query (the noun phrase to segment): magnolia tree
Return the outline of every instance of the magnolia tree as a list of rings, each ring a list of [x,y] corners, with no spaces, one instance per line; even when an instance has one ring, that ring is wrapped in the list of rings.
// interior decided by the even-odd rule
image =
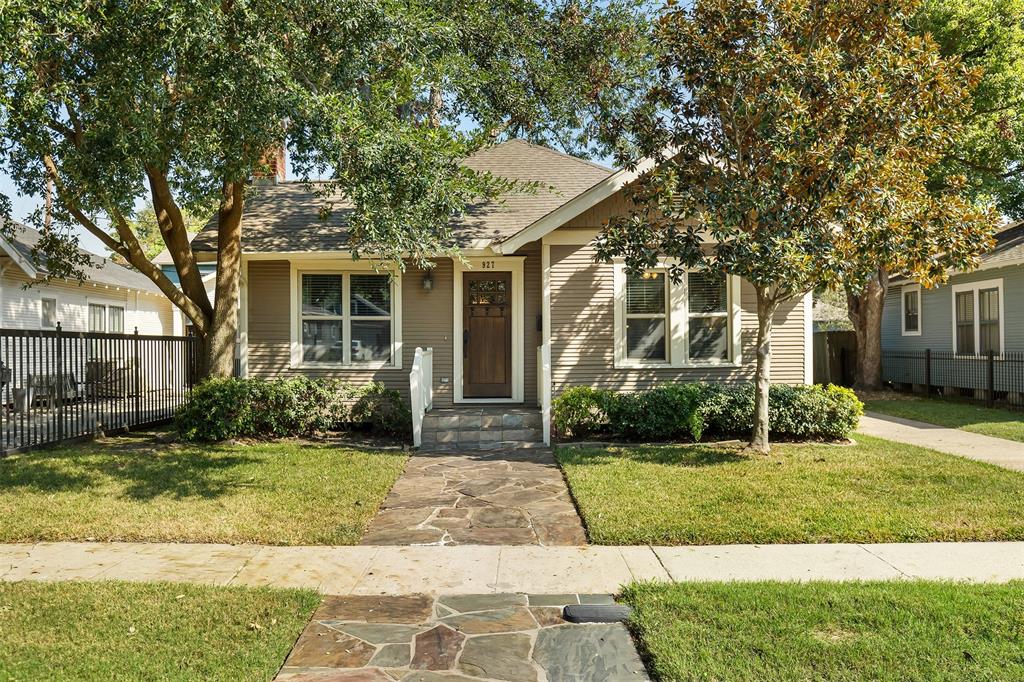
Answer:
[[[101,240],[111,252],[150,278],[191,321],[206,343],[209,372],[223,376],[231,373],[237,318],[242,232],[250,179],[285,145],[299,176],[326,175],[325,196],[342,196],[351,205],[346,226],[354,253],[397,262],[409,257],[422,263],[450,248],[449,223],[470,203],[510,189],[508,182],[464,169],[459,160],[482,145],[510,135],[555,142],[572,151],[587,151],[594,120],[630,100],[632,76],[643,71],[645,20],[634,8],[618,1],[551,3],[540,0],[413,0],[136,0],[119,4],[76,0],[58,3],[11,0],[0,14],[0,162],[23,194],[42,196],[49,184],[56,190],[52,210],[34,217],[45,231],[36,254],[54,276],[80,277],[83,269],[68,227],[77,224]],[[187,238],[188,210],[214,206],[218,248],[215,302],[209,300]],[[132,212],[143,200],[151,201],[161,237],[180,277],[180,290],[148,259],[143,223]]]
[[[755,290],[757,311],[755,414],[750,446],[768,452],[772,325],[780,306],[818,287],[839,285],[843,277],[862,270],[864,248],[913,249],[905,265],[930,272],[933,266],[914,242],[926,234],[930,246],[957,247],[958,239],[933,236],[933,222],[949,227],[958,219],[973,221],[977,216],[956,194],[931,195],[926,188],[925,171],[949,141],[956,122],[969,106],[968,89],[975,76],[955,59],[943,59],[931,39],[913,36],[905,26],[913,5],[903,0],[696,0],[688,6],[666,5],[653,38],[659,61],[643,103],[609,125],[608,133],[618,138],[623,161],[652,156],[659,162],[634,184],[631,213],[609,221],[598,241],[598,258],[624,257],[627,267],[636,272],[669,257],[669,276],[678,280],[689,267],[743,277]]]
[[[942,133],[956,139],[944,148],[938,162],[928,170],[928,187],[935,195],[961,195],[982,206],[993,205],[1007,216],[1024,219],[1024,0],[924,0],[909,24],[916,34],[933,37],[944,57],[956,57],[979,74],[966,115]],[[961,220],[955,211],[937,221],[918,224],[918,234],[907,243],[891,243],[889,239],[864,239],[859,251],[861,271],[852,273],[845,283],[849,314],[858,338],[856,384],[866,389],[881,386],[881,324],[890,272],[910,275],[926,286],[943,280],[950,269],[970,269],[976,265],[977,255],[989,246],[991,221]],[[928,260],[927,267],[915,267],[912,260]]]

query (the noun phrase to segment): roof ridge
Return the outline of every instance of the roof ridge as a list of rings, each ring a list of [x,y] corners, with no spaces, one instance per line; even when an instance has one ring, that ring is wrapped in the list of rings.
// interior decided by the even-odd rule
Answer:
[[[604,171],[610,174],[614,173],[615,170],[593,161],[579,157],[557,150],[545,145],[540,144],[521,138],[512,138],[500,144],[520,143],[554,155],[560,158],[564,158],[570,160]]]

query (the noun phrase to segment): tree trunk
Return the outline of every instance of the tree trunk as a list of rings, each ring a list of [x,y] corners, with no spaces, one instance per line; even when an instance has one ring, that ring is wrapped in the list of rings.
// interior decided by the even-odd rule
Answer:
[[[770,452],[769,433],[769,401],[771,361],[771,336],[774,316],[779,304],[775,296],[760,287],[756,287],[758,320],[758,329],[756,350],[754,423],[751,436],[750,447],[766,454]]]
[[[854,293],[847,289],[848,315],[854,327],[857,341],[856,361],[854,387],[861,390],[878,390],[882,389],[881,337],[882,317],[888,286],[888,274],[884,268],[880,268],[859,293]]]
[[[218,217],[218,252],[213,323],[207,339],[208,361],[207,366],[210,377],[229,377],[233,375],[240,291],[241,247],[241,219],[242,215],[244,182],[225,182]]]

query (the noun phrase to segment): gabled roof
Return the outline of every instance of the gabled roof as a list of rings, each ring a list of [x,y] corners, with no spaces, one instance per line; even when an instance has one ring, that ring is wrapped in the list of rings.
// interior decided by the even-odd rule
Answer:
[[[148,293],[162,294],[157,286],[145,275],[120,265],[108,259],[97,256],[83,249],[78,249],[79,253],[89,256],[89,264],[83,268],[87,281],[99,284],[103,284],[131,289]],[[23,224],[15,223],[16,232],[13,239],[0,239],[0,248],[24,271],[31,277],[45,276],[48,272],[45,264],[35,265],[32,253],[42,236],[39,232]]]
[[[988,267],[996,267],[1002,264],[1010,264],[1016,262],[1024,262],[1024,220],[1003,228],[995,235],[996,243],[992,249],[982,256],[982,264]]]
[[[537,183],[540,187],[534,192],[510,192],[497,200],[468,206],[467,213],[452,224],[458,246],[465,248],[490,244],[512,237],[551,213],[570,200],[613,175],[611,170],[600,165],[520,140],[512,140],[481,150],[467,159],[464,164],[471,169],[525,182]],[[321,221],[320,210],[323,202],[301,182],[286,182],[278,184],[253,186],[254,196],[248,199],[243,219],[243,250],[247,253],[303,252],[343,250],[348,246],[345,219],[347,202],[339,198],[329,218]],[[196,252],[216,251],[216,225],[212,220],[191,243]]]

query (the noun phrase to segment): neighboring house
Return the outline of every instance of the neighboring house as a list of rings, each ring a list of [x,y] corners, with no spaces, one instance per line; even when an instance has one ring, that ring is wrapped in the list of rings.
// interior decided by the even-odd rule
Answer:
[[[500,201],[473,206],[453,227],[465,262],[441,257],[429,272],[408,264],[404,272],[376,270],[370,261],[351,259],[342,209],[323,222],[319,217],[320,200],[301,183],[265,184],[247,204],[243,225],[242,304],[240,318],[241,371],[244,375],[269,377],[299,374],[342,377],[357,383],[380,381],[409,395],[409,375],[416,347],[432,348],[434,406],[497,404],[544,406],[567,387],[584,385],[631,391],[676,381],[738,381],[751,379],[755,363],[756,305],[753,287],[735,277],[719,281],[695,271],[679,284],[672,284],[661,267],[633,279],[620,264],[595,264],[592,242],[608,217],[629,210],[622,190],[646,168],[616,171],[522,141],[510,141],[482,151],[467,160],[468,167],[539,184],[537,193],[512,193]],[[774,323],[772,378],[779,383],[811,382],[811,308],[809,295],[780,307]],[[216,232],[208,226],[191,243],[200,260],[215,260]]]
[[[180,286],[180,279],[169,250],[165,249],[153,258],[152,262],[160,267],[161,271],[176,285]],[[211,303],[214,301],[216,264],[211,262],[198,263],[198,268]],[[190,333],[191,322],[179,308],[173,306],[173,334],[178,335],[186,335]],[[187,237],[190,243],[197,233],[188,232]]]
[[[1024,351],[1024,314],[1015,313],[1024,302],[1024,221],[1005,228],[997,234],[995,246],[981,258],[980,266],[971,272],[953,274],[946,284],[928,290],[899,276],[891,279],[884,309],[882,327],[882,348],[891,351],[929,350],[967,356],[984,356],[990,351],[997,355],[1009,351]]]
[[[130,333],[137,328],[140,334],[155,335],[168,335],[173,333],[172,304],[147,277],[104,258],[90,254],[91,264],[84,268],[85,281],[58,279],[45,282],[46,266],[34,264],[32,253],[40,238],[40,233],[19,223],[14,239],[0,238],[0,327],[7,329],[36,330],[55,329],[59,322],[64,331]]]
[[[1006,398],[1019,403],[1024,388],[1024,315],[1019,307],[1024,303],[1024,221],[1002,229],[996,236],[996,245],[982,256],[980,266],[971,272],[953,274],[945,284],[928,290],[904,278],[895,277],[890,280],[882,322],[883,380],[921,390],[928,386],[945,393],[992,399]],[[993,360],[991,369],[985,361],[991,353]],[[930,352],[925,361],[925,350]]]

